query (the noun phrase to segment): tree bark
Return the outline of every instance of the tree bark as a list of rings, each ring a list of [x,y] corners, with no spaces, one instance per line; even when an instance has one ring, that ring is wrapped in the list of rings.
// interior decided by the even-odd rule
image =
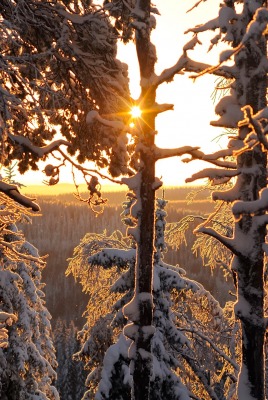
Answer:
[[[262,246],[265,242],[266,228],[254,226],[254,216],[245,215],[235,225],[235,240],[241,240],[245,239],[245,243],[249,243],[249,247],[236,259],[237,289],[237,306],[236,315],[241,320],[242,336],[242,364],[238,384],[238,398],[242,400],[245,395],[245,382],[249,382],[249,390],[251,398],[261,400],[265,399],[264,382],[264,344],[265,336],[264,313],[264,254]],[[266,56],[266,42],[264,36],[258,43],[250,41],[243,48],[244,56],[240,54],[236,57],[236,65],[240,72],[239,77],[236,82],[236,92],[241,105],[250,105],[255,113],[266,106],[266,100],[267,78],[264,72],[262,76],[253,73],[259,66],[261,58]],[[238,156],[238,168],[245,172],[245,168],[258,167],[258,174],[254,175],[244,172],[237,178],[241,182],[240,200],[249,201],[258,199],[260,190],[266,186],[267,178],[266,168],[267,164],[267,156],[261,145],[257,145],[253,150]],[[239,138],[244,139],[248,132],[248,127],[240,127],[239,132]],[[252,16],[245,4],[244,13],[250,19],[245,24],[245,29]],[[249,305],[248,313],[241,305]],[[259,1],[259,7],[263,5],[264,1]]]
[[[135,295],[138,299],[139,316],[138,327],[138,334],[136,340],[136,353],[134,359],[133,382],[133,390],[132,397],[136,400],[146,400],[150,398],[150,381],[152,373],[152,367],[151,342],[152,334],[145,334],[144,327],[152,327],[153,312],[152,289],[152,285],[154,241],[155,197],[154,180],[155,182],[155,162],[153,150],[155,139],[155,119],[156,115],[151,111],[154,107],[156,94],[156,88],[150,84],[150,79],[154,74],[154,67],[156,59],[155,54],[154,47],[150,41],[150,30],[149,26],[150,8],[150,0],[141,0],[137,2],[137,7],[144,15],[141,21],[146,23],[146,30],[136,31],[136,50],[139,63],[141,80],[141,90],[140,105],[142,112],[142,116],[139,122],[140,126],[142,149],[140,153],[141,178],[140,183],[140,210],[138,218],[138,222],[139,236],[137,244],[137,257],[135,273]]]

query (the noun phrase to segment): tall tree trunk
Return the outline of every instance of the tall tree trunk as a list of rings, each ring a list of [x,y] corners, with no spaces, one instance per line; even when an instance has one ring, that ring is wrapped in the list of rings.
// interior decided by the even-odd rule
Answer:
[[[235,270],[237,274],[237,296],[236,315],[241,320],[242,336],[242,363],[238,385],[238,398],[242,400],[245,396],[245,382],[249,383],[249,394],[252,398],[260,400],[265,399],[264,386],[264,341],[265,337],[264,314],[264,262],[263,243],[265,243],[266,227],[256,226],[254,216],[245,215],[235,225],[235,239],[241,241],[245,240],[245,244],[249,242],[249,248],[245,249],[245,253],[235,257]],[[266,106],[267,77],[265,73],[261,76],[255,73],[260,63],[262,57],[266,57],[266,41],[264,37],[258,42],[249,41],[241,52],[236,58],[236,65],[240,72],[236,84],[236,91],[239,102],[243,105],[249,104],[255,113]],[[253,150],[238,156],[238,168],[244,172],[238,177],[240,192],[240,200],[247,201],[253,201],[259,198],[259,191],[267,186],[267,159],[266,152],[262,150],[262,145],[258,145]],[[239,138],[244,139],[248,132],[248,127],[240,127],[239,132]],[[244,23],[246,27],[252,16],[245,3],[244,14],[250,19]],[[259,169],[257,173],[247,173],[245,170],[252,167]],[[264,4],[263,0],[258,2],[260,7]]]
[[[135,296],[137,303],[139,314],[139,319],[133,322],[137,325],[137,334],[135,338],[135,354],[133,357],[133,388],[132,397],[136,400],[147,400],[150,396],[150,381],[152,373],[151,339],[153,335],[152,321],[153,317],[152,280],[153,268],[154,236],[155,202],[155,190],[154,186],[155,178],[155,159],[153,154],[155,139],[155,119],[156,115],[153,111],[155,102],[156,92],[156,88],[152,86],[151,79],[154,75],[154,68],[156,60],[155,49],[153,45],[150,41],[150,0],[138,0],[136,5],[137,13],[137,20],[143,23],[147,27],[136,31],[136,49],[140,69],[141,85],[141,96],[139,102],[140,107],[142,111],[142,116],[139,121],[139,126],[141,138],[140,163],[140,177],[139,198],[140,206],[138,214],[138,228],[139,234],[137,238],[137,256],[135,274]]]

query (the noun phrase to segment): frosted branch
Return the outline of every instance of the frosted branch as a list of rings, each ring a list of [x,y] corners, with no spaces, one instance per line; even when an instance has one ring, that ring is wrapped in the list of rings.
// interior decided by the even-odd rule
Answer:
[[[52,152],[58,149],[61,145],[70,146],[70,143],[64,140],[60,139],[50,143],[51,144],[45,145],[47,146],[40,147],[33,145],[29,138],[23,136],[15,135],[8,133],[8,137],[14,142],[18,144],[24,148],[25,149],[36,155],[40,158],[43,158],[43,156]]]
[[[27,208],[31,208],[34,211],[40,211],[40,207],[34,201],[35,199],[30,198],[20,193],[17,186],[16,185],[12,185],[2,181],[0,181],[0,191],[4,193],[10,198],[14,200],[18,203],[22,205]]]
[[[202,369],[201,369],[199,364],[184,350],[180,352],[182,356],[203,385],[205,389],[209,395],[210,400],[219,400],[219,399],[217,395],[208,382],[208,379],[206,375]]]
[[[237,372],[239,369],[239,368],[238,364],[229,357],[214,344],[212,340],[205,335],[201,333],[202,332],[193,328],[182,328],[184,329],[179,329],[181,330],[189,332],[194,334],[198,336],[205,341],[208,342],[211,347],[223,358],[234,367],[234,368]]]
[[[39,257],[34,257],[34,256],[23,253],[18,252],[14,247],[12,243],[1,240],[0,242],[0,246],[8,248],[9,250],[17,256],[18,256],[20,260],[23,259],[36,262],[37,263],[44,265],[46,263]]]
[[[195,229],[194,233],[202,233],[210,236],[216,239],[236,255],[240,255],[240,253],[235,245],[234,239],[224,236],[220,234],[212,228],[206,228],[203,224]]]
[[[247,105],[242,108],[242,112],[243,110],[245,115],[245,120],[239,122],[237,126],[249,125],[253,130],[256,134],[259,141],[264,147],[267,151],[268,149],[268,142],[265,135],[261,125],[257,120],[257,118],[259,119],[268,117],[267,107],[263,110],[254,116],[253,115],[253,110],[251,106]]]
[[[129,249],[129,250],[109,248],[105,248],[92,255],[88,259],[88,263],[91,265],[97,265],[101,266],[106,269],[107,268],[111,268],[116,265],[118,268],[126,267],[130,263],[135,261],[136,255],[136,249]]]
[[[264,188],[260,193],[260,198],[254,201],[241,201],[239,200],[234,203],[232,207],[232,211],[235,217],[239,219],[241,215],[249,215],[262,212],[267,211],[268,207],[268,189]]]

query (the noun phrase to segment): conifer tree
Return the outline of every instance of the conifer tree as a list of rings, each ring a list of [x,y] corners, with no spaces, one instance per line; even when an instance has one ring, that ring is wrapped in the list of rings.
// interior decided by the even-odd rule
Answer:
[[[55,355],[51,337],[50,315],[45,305],[41,272],[44,266],[44,261],[40,258],[36,249],[24,239],[23,235],[16,227],[15,223],[28,218],[24,210],[6,196],[1,195],[1,252],[0,291],[1,307],[4,313],[15,314],[16,320],[8,330],[8,347],[0,349],[0,390],[1,398],[13,400],[22,399],[38,399],[42,400],[59,399],[57,391],[53,385],[56,375],[54,369],[56,365]]]
[[[56,386],[62,399],[81,400],[85,391],[85,375],[81,361],[75,361],[72,356],[79,350],[79,343],[77,339],[77,328],[72,321],[67,325],[66,321],[58,318],[53,334],[56,352],[58,366],[56,371],[57,373],[57,379]]]
[[[209,158],[222,169],[206,169],[194,175],[189,181],[207,176],[213,182],[226,182],[236,176],[233,188],[225,191],[214,191],[213,196],[214,200],[232,203],[232,213],[234,218],[233,237],[223,235],[207,224],[202,224],[197,231],[216,238],[234,254],[230,266],[237,289],[237,301],[235,305],[235,315],[241,321],[242,341],[242,355],[237,394],[238,399],[264,399],[264,351],[265,333],[267,328],[264,316],[264,270],[266,246],[265,242],[267,218],[266,188],[267,184],[267,143],[266,139],[267,129],[267,27],[268,19],[267,2],[259,0],[253,2],[225,0],[220,6],[219,14],[216,18],[191,30],[195,35],[210,29],[219,29],[219,34],[211,40],[212,44],[218,43],[222,38],[233,46],[220,54],[220,64],[214,68],[209,68],[200,74],[217,71],[219,67],[224,68],[224,63],[233,57],[234,62],[228,69],[231,79],[228,87],[230,92],[220,100],[215,109],[220,118],[210,123],[215,126],[236,129],[236,133],[231,134],[227,149],[219,152]],[[227,160],[231,155],[232,161]]]
[[[97,175],[101,172],[86,169],[79,164],[87,160],[94,160],[99,167],[108,167],[111,179],[124,175],[120,182],[125,184],[134,192],[136,199],[131,211],[133,225],[128,232],[137,242],[134,297],[125,306],[123,312],[131,324],[125,332],[133,342],[130,356],[134,383],[132,387],[135,400],[148,400],[151,390],[150,384],[153,373],[151,350],[154,331],[153,322],[153,258],[155,215],[155,190],[162,184],[155,176],[155,162],[160,159],[189,153],[192,158],[200,158],[227,168],[229,172],[209,170],[205,173],[213,178],[238,176],[236,188],[240,194],[232,196],[214,195],[225,200],[259,201],[259,190],[266,186],[266,157],[261,146],[266,146],[265,128],[257,121],[266,119],[265,103],[267,62],[265,51],[265,38],[267,23],[267,10],[263,7],[266,3],[260,0],[242,2],[243,10],[240,14],[234,6],[242,1],[225,0],[216,19],[192,30],[195,36],[183,48],[177,63],[157,76],[155,72],[156,50],[151,41],[151,30],[156,26],[154,15],[157,11],[149,0],[105,1],[103,10],[91,2],[56,2],[28,1],[12,2],[7,0],[0,5],[2,46],[5,51],[2,60],[2,102],[1,110],[2,162],[7,163],[12,159],[19,159],[20,172],[31,166],[35,170],[37,160],[56,150],[61,157],[57,165],[48,164],[45,169],[49,185],[58,183],[62,165],[68,161],[84,175],[89,190],[87,202],[92,205],[103,203],[99,189]],[[239,135],[231,142],[229,151],[206,156],[194,148],[186,146],[178,149],[160,149],[155,146],[155,119],[159,113],[173,109],[171,104],[156,104],[156,92],[161,83],[170,81],[181,71],[204,71],[208,65],[191,61],[187,54],[198,42],[196,34],[205,30],[219,28],[220,33],[212,41],[213,45],[222,38],[233,43],[234,48],[221,55],[220,64],[233,55],[236,66],[220,65],[207,71],[235,80],[230,95],[218,104],[216,111],[221,117],[215,124],[234,128],[243,117],[241,107],[245,107],[246,119],[240,126]],[[233,270],[237,275],[239,294],[236,312],[242,323],[243,339],[243,360],[238,394],[248,390],[253,398],[264,398],[257,388],[263,387],[263,376],[256,375],[256,371],[263,368],[263,346],[265,327],[263,315],[263,250],[265,227],[264,218],[253,218],[251,213],[265,213],[263,208],[239,205],[234,208],[234,216],[244,215],[235,224],[235,237],[242,238],[250,231],[254,240],[250,255],[243,253],[241,248],[229,238],[220,239],[234,252]],[[116,59],[116,39],[122,34],[124,41],[134,37],[134,32],[141,79],[141,95],[135,102],[129,96],[126,67]],[[0,190],[33,210],[39,210],[33,200],[20,195],[17,187],[0,181]],[[139,119],[134,129],[129,128],[129,111],[134,102],[144,111],[143,118]],[[216,159],[234,154],[238,146],[240,150],[237,164]],[[67,140],[52,141],[56,125],[60,125],[62,134]],[[242,142],[246,137],[252,149],[241,150]],[[242,305],[249,304],[248,310],[257,318],[250,318]],[[203,227],[200,231],[219,237],[215,232]],[[258,349],[249,347],[257,336]],[[249,369],[253,363],[259,363],[259,368]],[[70,158],[78,153],[78,163]],[[253,289],[244,292],[249,283]],[[66,145],[69,155],[61,149]],[[253,327],[252,320],[261,322]],[[251,277],[257,273],[253,284]],[[253,136],[246,135],[253,129]],[[108,11],[113,18],[107,18]]]
[[[152,351],[154,374],[151,378],[150,399],[168,399],[189,398],[193,396],[207,396],[215,400],[231,394],[235,387],[237,366],[234,352],[229,353],[228,347],[233,339],[232,334],[232,323],[226,316],[216,300],[199,284],[186,278],[184,269],[166,264],[163,260],[165,248],[164,232],[165,228],[165,200],[158,199],[156,211],[156,225],[153,291],[154,302],[153,321],[155,329],[152,341]],[[127,336],[133,336],[133,327],[124,319],[123,308],[132,296],[134,285],[135,248],[127,246],[123,241],[119,241],[119,232],[109,237],[87,234],[75,251],[74,257],[70,260],[69,268],[81,282],[85,291],[94,299],[93,304],[89,302],[87,313],[89,317],[88,321],[80,335],[84,343],[76,357],[83,358],[89,371],[87,382],[89,388],[83,399],[120,399],[129,400],[131,396],[131,387],[133,383],[131,375],[131,340],[122,334],[122,327]],[[94,305],[100,301],[102,287],[95,280],[101,266],[107,273],[106,278],[109,283],[118,269],[119,277],[111,286],[106,308],[99,311],[101,315],[96,321],[89,320]],[[132,204],[133,198],[130,193],[128,199],[124,204],[124,221],[131,225],[129,218],[129,208]],[[104,344],[105,354],[98,351],[97,343]],[[113,345],[108,345],[106,332],[110,332]],[[111,308],[112,293],[118,293],[114,303]],[[106,285],[103,272],[101,285]],[[89,272],[86,266],[89,261]],[[207,344],[210,348],[209,354]],[[228,335],[224,338],[227,331]]]

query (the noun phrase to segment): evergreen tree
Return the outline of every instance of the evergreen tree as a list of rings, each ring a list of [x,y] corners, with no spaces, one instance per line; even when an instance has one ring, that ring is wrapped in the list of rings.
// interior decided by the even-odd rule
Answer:
[[[25,211],[8,198],[1,194],[1,252],[0,291],[1,307],[4,312],[16,315],[16,320],[8,330],[8,347],[0,349],[0,388],[1,398],[13,400],[17,399],[34,400],[58,399],[58,393],[52,384],[56,377],[55,371],[56,361],[51,336],[50,315],[45,306],[43,286],[41,279],[41,272],[45,264],[34,247],[25,240],[23,235],[16,227],[15,223],[29,217],[24,214]]]
[[[230,267],[237,290],[237,301],[235,305],[235,313],[241,324],[242,338],[242,356],[237,395],[239,399],[265,399],[264,382],[264,345],[267,326],[264,316],[264,301],[265,293],[264,284],[265,245],[267,217],[266,213],[267,207],[266,197],[267,175],[267,111],[267,32],[268,14],[266,1],[244,1],[226,0],[220,5],[219,14],[215,19],[190,30],[195,34],[211,29],[219,29],[219,34],[211,40],[212,44],[218,43],[220,39],[229,42],[232,47],[220,53],[220,64],[213,68],[209,68],[201,73],[214,72],[220,68],[228,68],[228,73],[231,80],[228,86],[229,92],[220,100],[215,109],[220,119],[211,122],[212,125],[237,130],[231,135],[227,150],[224,149],[208,158],[222,169],[206,169],[194,175],[189,181],[207,176],[213,182],[228,182],[232,177],[236,177],[233,188],[223,191],[216,191],[212,194],[214,199],[232,204],[232,211],[234,223],[232,236],[224,234],[214,227],[209,227],[208,222],[199,227],[198,232],[214,237],[229,249],[233,255]],[[224,63],[233,56],[234,64],[225,67]],[[233,160],[227,160],[231,155]]]
[[[217,301],[199,284],[186,278],[184,269],[166,264],[163,260],[163,253],[165,249],[164,233],[165,227],[165,200],[161,199],[158,203],[156,214],[156,227],[153,292],[154,300],[153,324],[155,329],[152,341],[152,350],[154,374],[151,378],[151,386],[150,399],[168,399],[189,398],[193,396],[208,396],[213,399],[224,399],[234,391],[237,367],[234,351],[229,351],[228,347],[233,339],[232,332],[232,320],[227,318]],[[80,279],[84,289],[97,301],[96,284],[86,266],[87,261],[94,272],[99,275],[98,268],[111,269],[112,274],[107,275],[108,282],[115,273],[115,266],[120,275],[110,289],[112,293],[118,293],[117,300],[111,308],[111,297],[106,305],[109,311],[104,318],[102,308],[100,317],[92,325],[88,322],[81,333],[84,343],[82,349],[77,355],[85,359],[90,372],[86,382],[90,389],[84,396],[85,400],[95,398],[99,400],[110,399],[121,399],[127,400],[131,398],[132,374],[131,352],[133,345],[127,337],[135,338],[135,325],[127,323],[123,313],[123,308],[132,296],[134,285],[135,248],[126,247],[121,238],[121,245],[115,234],[106,238],[87,235],[76,249],[74,258],[70,262],[69,269]],[[130,225],[129,209],[134,199],[129,194],[129,200],[125,202],[124,219]],[[90,315],[93,306],[90,304],[86,314]],[[102,350],[107,349],[106,353],[99,351],[102,343]],[[108,331],[111,338],[107,341],[107,333]]]
[[[243,356],[238,395],[263,399],[264,376],[257,371],[264,370],[263,347],[266,327],[263,310],[263,266],[266,222],[264,202],[265,194],[260,198],[260,190],[266,186],[266,153],[263,148],[267,148],[265,123],[266,119],[267,63],[266,51],[267,11],[264,0],[246,1],[225,0],[216,19],[191,30],[195,36],[182,48],[182,54],[175,65],[166,69],[158,76],[155,72],[156,50],[151,41],[151,30],[156,26],[154,15],[157,11],[149,0],[105,1],[103,10],[91,2],[57,2],[27,1],[13,2],[6,0],[0,6],[3,56],[1,60],[2,94],[1,110],[2,162],[7,164],[11,159],[19,159],[19,168],[23,173],[29,166],[36,170],[38,160],[55,151],[61,155],[57,165],[48,164],[45,169],[49,185],[59,182],[60,167],[67,161],[83,173],[89,192],[86,200],[91,207],[103,204],[96,174],[76,163],[70,156],[77,154],[79,164],[89,159],[95,161],[98,167],[107,167],[112,178],[124,176],[120,182],[126,184],[134,192],[136,199],[131,211],[133,224],[129,232],[136,239],[137,249],[133,297],[124,308],[124,315],[133,326],[126,331],[133,342],[131,356],[132,392],[136,400],[148,400],[151,390],[150,383],[154,373],[151,353],[153,333],[153,253],[155,218],[155,191],[162,184],[155,176],[155,162],[160,159],[189,153],[194,158],[202,158],[227,169],[220,172],[212,169],[196,177],[227,178],[238,176],[237,185],[231,194],[215,194],[215,198],[229,201],[238,200],[243,202],[234,205],[233,212],[236,219],[234,238],[225,238],[204,226],[199,231],[217,237],[234,253],[233,272],[237,274],[238,290],[237,317],[241,320]],[[186,146],[178,149],[161,149],[155,146],[155,120],[158,114],[173,108],[171,104],[156,104],[156,92],[161,83],[171,81],[175,75],[185,70],[206,72],[203,70],[235,80],[231,85],[230,95],[223,98],[215,109],[221,118],[214,125],[235,128],[240,120],[239,132],[230,143],[228,151],[206,156],[194,148]],[[213,45],[221,39],[232,42],[234,48],[220,55],[220,65],[234,55],[236,65],[211,67],[192,61],[187,54],[198,42],[196,34],[208,29],[219,29],[219,34],[211,40]],[[125,41],[134,36],[140,72],[141,92],[139,99],[133,102],[129,95],[126,68],[116,58],[116,40],[122,34]],[[33,210],[40,209],[33,201],[20,194],[16,186],[0,182],[0,190]],[[145,111],[132,130],[129,125],[130,119],[129,111],[134,102]],[[60,125],[62,134],[67,140],[52,141],[56,125]],[[217,158],[238,154],[237,163]],[[243,242],[249,236],[252,240],[245,251]],[[62,151],[61,146],[67,146],[69,156]],[[246,116],[243,122],[242,108]],[[107,18],[108,11],[113,18]]]
[[[65,363],[66,359],[66,353],[65,349],[66,343],[66,334],[65,336],[66,328],[66,322],[59,318],[58,318],[56,322],[55,327],[53,331],[53,341],[55,346],[57,362],[58,363],[56,373],[57,373],[57,377],[56,386],[61,398],[62,398],[62,391],[61,389],[63,385],[64,381],[63,367]]]
[[[56,351],[58,365],[57,370],[57,379],[56,386],[62,399],[71,400],[81,400],[82,396],[85,391],[84,381],[85,383],[85,375],[81,361],[75,361],[72,356],[79,350],[79,343],[77,339],[77,329],[72,320],[68,326],[65,321],[58,319],[55,328],[53,335]]]
[[[4,312],[0,312],[0,347],[2,348],[6,348],[8,345],[8,331],[7,327],[11,325],[12,325],[13,321],[17,321],[17,317],[13,314],[8,313]]]

